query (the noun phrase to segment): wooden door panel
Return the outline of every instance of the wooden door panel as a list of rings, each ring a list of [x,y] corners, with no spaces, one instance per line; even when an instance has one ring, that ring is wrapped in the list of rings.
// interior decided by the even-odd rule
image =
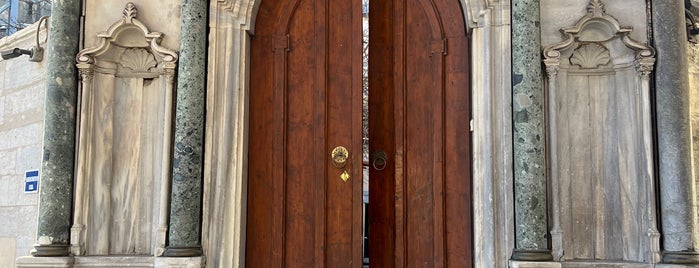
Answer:
[[[356,267],[361,262],[361,39],[354,36],[361,33],[361,3],[341,0],[262,1],[258,14],[255,35],[252,39],[251,58],[248,204],[246,263],[247,267]],[[350,158],[346,166],[340,169],[333,166],[330,160],[330,153],[334,147],[340,145],[349,148]],[[340,174],[346,170],[351,177],[346,183],[340,179]]]
[[[361,160],[361,2],[342,0],[265,0],[260,6],[251,51],[248,211],[246,263],[250,267],[359,267],[361,260]],[[370,17],[371,32],[370,85],[370,146],[372,153],[383,149],[390,156],[385,170],[371,170],[370,219],[370,258],[372,267],[471,267],[470,155],[468,41],[459,3],[455,0],[387,0],[372,3]],[[330,151],[341,144],[350,150],[349,164],[339,170],[329,160]],[[346,169],[352,178],[347,182],[340,181],[340,174]]]
[[[430,24],[423,8],[418,2],[406,2],[405,8],[406,12],[406,41],[403,53],[405,53],[405,79],[401,102],[404,141],[397,141],[405,156],[402,160],[405,169],[399,184],[404,185],[403,197],[405,210],[405,230],[408,235],[406,242],[406,267],[434,267],[443,266],[443,246],[439,241],[443,239],[441,222],[443,205],[439,197],[443,195],[441,166],[443,146],[442,123],[442,94],[441,81],[437,79],[441,71],[435,58],[441,58],[441,55],[431,55],[430,50],[432,44]]]
[[[458,1],[444,0],[391,0],[371,5],[370,20],[371,37],[370,48],[370,151],[385,150],[393,153],[386,170],[379,171],[374,169],[370,170],[370,260],[372,264],[379,263],[378,267],[471,267],[472,257],[471,235],[470,158],[470,115],[468,79],[468,41]]]

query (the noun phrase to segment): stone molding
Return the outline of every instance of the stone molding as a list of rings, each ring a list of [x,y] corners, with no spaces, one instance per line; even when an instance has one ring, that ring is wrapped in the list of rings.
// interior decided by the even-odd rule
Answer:
[[[509,10],[510,12],[510,0],[460,0],[462,4],[462,7],[467,7],[463,10],[467,23],[467,25],[470,29],[483,27],[487,25],[509,25],[510,19]]]
[[[221,21],[227,18],[231,18],[235,23],[234,27],[252,32],[254,32],[255,21],[260,1],[258,0],[213,0],[212,5],[211,12],[216,12],[211,19],[212,25],[216,21]]]
[[[560,29],[565,40],[544,48],[543,52],[548,81],[549,102],[548,115],[550,132],[550,148],[557,143],[555,116],[551,114],[557,112],[556,95],[564,92],[566,88],[559,88],[558,80],[564,64],[572,72],[583,74],[610,74],[610,70],[625,69],[628,63],[610,62],[610,43],[615,40],[620,40],[625,47],[633,52],[632,66],[637,75],[635,84],[630,86],[638,93],[636,99],[632,100],[634,107],[638,112],[634,116],[638,117],[634,127],[643,132],[636,138],[640,139],[638,150],[644,155],[639,158],[639,171],[642,176],[637,180],[641,187],[639,197],[631,202],[644,209],[636,212],[643,215],[644,236],[646,239],[642,241],[642,258],[650,263],[660,262],[660,251],[659,246],[660,234],[657,228],[657,213],[655,207],[655,186],[654,182],[651,114],[649,77],[655,62],[655,52],[653,48],[629,37],[634,28],[621,26],[617,19],[607,14],[603,3],[599,0],[591,0],[587,7],[587,13],[572,26]],[[551,168],[550,182],[552,190],[552,228],[551,232],[554,261],[564,261],[564,233],[561,222],[562,212],[561,179],[556,175],[558,171],[554,162]],[[561,55],[572,51],[569,62],[562,62]],[[549,159],[557,159],[555,149]],[[586,50],[587,56],[583,57],[581,49]]]
[[[247,102],[249,54],[249,45],[250,37],[253,33],[256,13],[260,1],[244,0],[214,0],[210,2],[210,23],[206,103],[207,110],[206,115],[204,158],[204,185],[216,185],[216,187],[205,187],[203,191],[202,245],[208,264],[214,267],[245,267],[244,260],[246,211],[247,129]]]

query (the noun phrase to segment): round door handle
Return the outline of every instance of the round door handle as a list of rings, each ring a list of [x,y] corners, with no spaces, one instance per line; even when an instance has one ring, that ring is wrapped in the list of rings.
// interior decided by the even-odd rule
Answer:
[[[388,160],[388,156],[386,152],[382,150],[378,150],[380,151],[375,152],[373,156],[372,165],[374,169],[380,171],[385,169],[387,165]]]
[[[347,159],[349,158],[349,154],[348,150],[344,147],[342,146],[337,146],[332,150],[331,155],[331,160],[334,167],[338,168],[342,168],[346,166]]]

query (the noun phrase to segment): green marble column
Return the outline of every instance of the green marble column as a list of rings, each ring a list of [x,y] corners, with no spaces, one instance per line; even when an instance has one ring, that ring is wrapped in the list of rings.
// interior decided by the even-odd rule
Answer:
[[[552,259],[548,241],[547,214],[546,162],[545,151],[545,134],[544,99],[541,60],[539,18],[539,0],[512,0],[512,67],[514,172],[515,224],[515,248],[512,259],[527,261],[543,261]]]
[[[75,141],[77,90],[77,70],[75,66],[75,57],[78,52],[79,45],[81,0],[63,0],[61,1],[52,1],[52,8],[49,26],[49,39],[45,58],[47,62],[46,77],[46,92],[43,137],[43,153],[39,191],[38,228],[37,232],[38,240],[31,255],[38,257],[59,256],[67,256],[69,252],[69,244],[71,220]]]
[[[694,219],[695,211],[693,201],[694,195],[691,161],[691,136],[689,112],[689,87],[686,28],[685,24],[684,1],[652,1],[653,45],[657,52],[655,75],[658,164],[660,206],[661,234],[663,241],[663,263],[682,264],[699,264],[699,254],[694,244]]]
[[[203,168],[203,150],[205,119],[205,102],[207,45],[208,1],[202,0],[183,0],[181,12],[180,57],[179,56],[177,87],[172,178],[172,189],[168,241],[168,245],[164,255],[175,257],[198,256],[202,255],[201,242],[202,184]]]

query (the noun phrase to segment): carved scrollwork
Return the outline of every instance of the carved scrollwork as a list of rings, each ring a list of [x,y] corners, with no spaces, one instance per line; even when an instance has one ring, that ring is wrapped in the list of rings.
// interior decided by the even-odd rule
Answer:
[[[160,43],[164,35],[158,32],[151,32],[146,25],[136,18],[138,11],[134,3],[128,2],[122,12],[123,18],[115,22],[104,32],[97,34],[98,40],[98,44],[94,47],[84,49],[80,51],[76,57],[78,65],[83,64],[91,65],[95,63],[95,58],[108,53],[111,49],[119,45],[112,45],[121,38],[121,35],[133,34],[134,32],[138,32],[142,33],[142,38],[144,38],[150,52],[158,57],[162,63],[162,68],[174,68],[178,58],[177,53],[173,50],[161,46]],[[138,31],[133,31],[135,29]]]
[[[645,44],[639,42],[633,39],[629,35],[633,29],[632,27],[621,26],[617,19],[607,14],[603,3],[599,0],[591,0],[587,7],[587,14],[580,18],[577,23],[573,26],[562,28],[561,31],[564,35],[564,40],[558,43],[545,47],[543,51],[543,55],[545,59],[560,58],[561,52],[577,46],[580,46],[576,51],[579,55],[574,55],[575,61],[570,63],[579,65],[584,68],[595,68],[601,64],[594,67],[590,67],[593,63],[585,62],[590,59],[596,59],[597,63],[606,61],[605,51],[609,51],[594,40],[581,40],[584,31],[596,24],[601,23],[607,26],[607,29],[612,30],[607,34],[613,38],[619,38],[624,45],[636,53],[636,58],[654,58],[655,52],[653,48]],[[594,57],[583,60],[583,54]],[[589,44],[594,42],[597,44]]]

